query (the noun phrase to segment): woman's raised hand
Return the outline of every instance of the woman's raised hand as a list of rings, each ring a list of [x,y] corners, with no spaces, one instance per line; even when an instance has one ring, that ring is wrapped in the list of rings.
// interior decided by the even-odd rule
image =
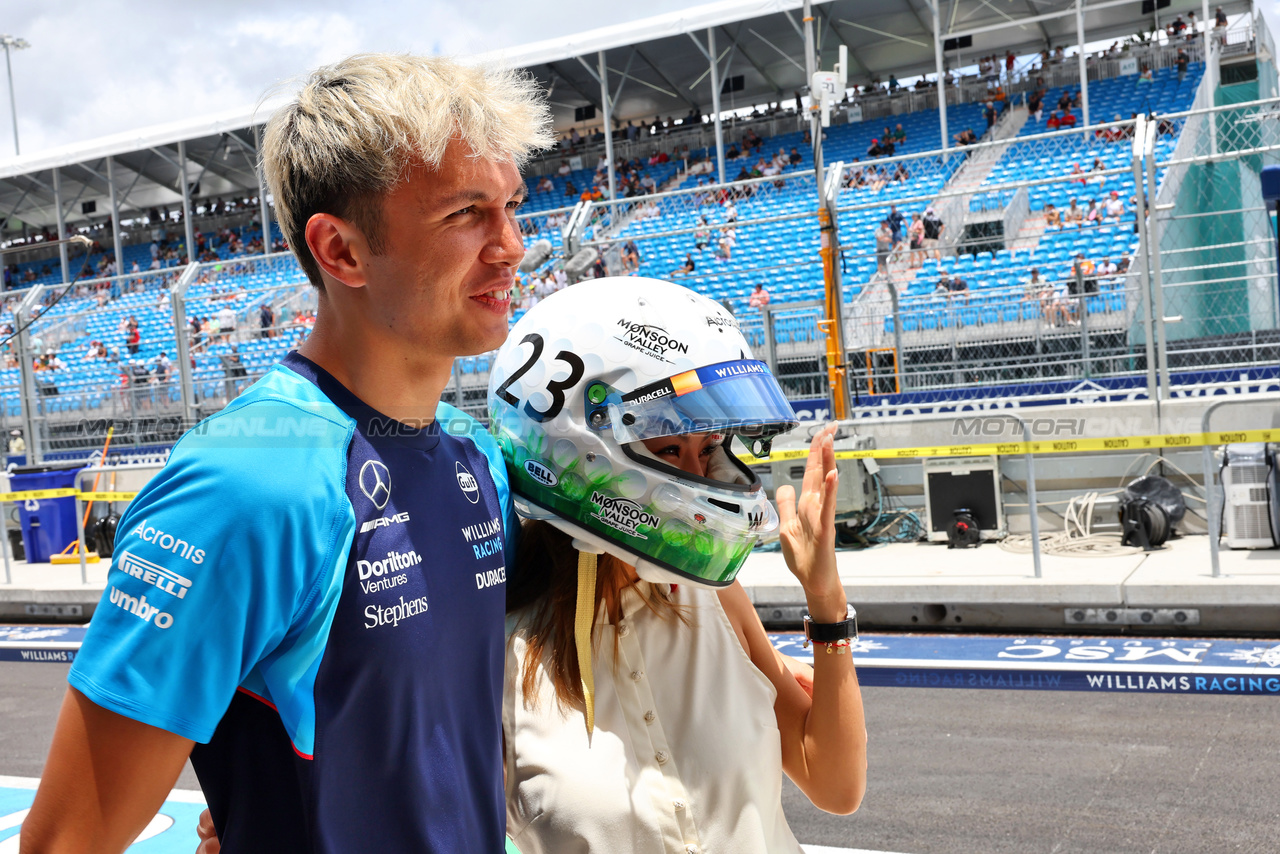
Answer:
[[[779,487],[776,494],[780,523],[780,538],[783,554],[789,568],[800,582],[805,592],[811,618],[820,623],[838,622],[845,618],[847,601],[835,564],[835,510],[838,481],[833,443],[836,426],[833,422],[819,431],[812,438],[799,500],[790,484]]]

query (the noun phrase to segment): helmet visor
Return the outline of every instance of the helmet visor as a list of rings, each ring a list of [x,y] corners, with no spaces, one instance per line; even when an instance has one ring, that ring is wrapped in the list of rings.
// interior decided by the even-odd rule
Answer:
[[[716,432],[768,439],[796,427],[798,419],[766,364],[756,360],[736,360],[694,369],[640,388],[609,401],[610,422],[617,442],[624,443],[695,432]]]

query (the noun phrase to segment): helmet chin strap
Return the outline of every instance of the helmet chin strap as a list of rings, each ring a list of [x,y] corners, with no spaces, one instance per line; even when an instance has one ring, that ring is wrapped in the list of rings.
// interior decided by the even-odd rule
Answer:
[[[598,556],[604,550],[594,544],[575,538],[571,543],[578,552],[577,594],[574,629],[576,650],[583,692],[587,733],[590,739],[594,729],[594,687],[592,643],[592,625],[595,614],[595,596]]]

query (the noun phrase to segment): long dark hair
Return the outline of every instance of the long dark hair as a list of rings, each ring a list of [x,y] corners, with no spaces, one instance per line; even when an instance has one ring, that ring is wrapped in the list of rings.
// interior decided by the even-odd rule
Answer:
[[[519,626],[526,634],[522,682],[526,705],[531,707],[536,697],[537,670],[541,665],[548,668],[558,704],[563,707],[583,708],[584,698],[574,636],[577,601],[577,551],[573,546],[571,537],[548,522],[531,520],[523,523],[513,569],[508,573],[506,610],[509,615],[519,615]],[[602,600],[617,601],[623,590],[632,585],[625,563],[610,555],[603,554],[598,557],[592,628],[593,644]],[[644,600],[647,607],[660,616],[673,616],[684,622],[687,618],[671,601],[668,595],[653,587],[653,594]]]

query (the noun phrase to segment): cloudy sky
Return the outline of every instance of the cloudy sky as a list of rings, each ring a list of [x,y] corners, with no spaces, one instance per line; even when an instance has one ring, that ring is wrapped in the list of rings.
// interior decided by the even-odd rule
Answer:
[[[252,105],[267,89],[326,62],[360,51],[409,51],[425,53],[472,54],[534,42],[689,7],[689,0],[644,0],[640,2],[561,0],[549,4],[518,0],[428,0],[298,1],[190,0],[50,0],[43,2],[0,1],[0,31],[25,38],[33,47],[12,55],[22,149],[28,154],[129,129]],[[7,92],[0,96],[0,162],[13,155]],[[1280,0],[1263,0],[1262,5],[1276,35]]]
[[[0,31],[27,39],[32,48],[12,54],[21,146],[24,154],[147,125],[252,105],[265,90],[319,65],[358,51],[409,51],[423,53],[472,54],[519,45],[685,8],[691,4],[677,0],[648,0],[624,3],[575,0],[535,3],[518,0],[364,0],[360,3],[319,0],[178,2],[158,0],[51,0],[45,3],[0,1]],[[13,155],[12,130],[7,92],[0,88],[0,161]]]

